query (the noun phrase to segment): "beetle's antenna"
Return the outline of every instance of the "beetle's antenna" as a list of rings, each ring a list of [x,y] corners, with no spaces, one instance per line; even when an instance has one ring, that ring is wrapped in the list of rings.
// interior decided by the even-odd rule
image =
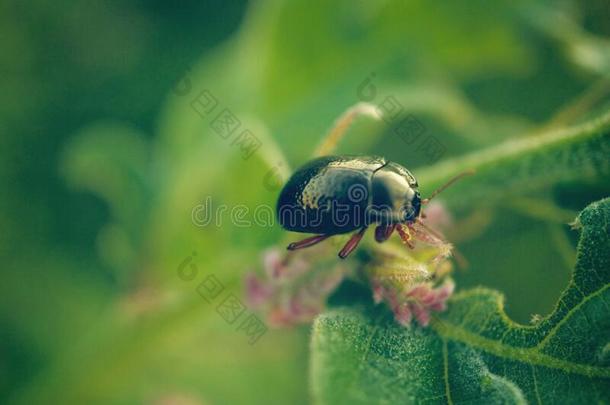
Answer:
[[[442,186],[435,190],[429,197],[422,200],[422,204],[427,204],[431,200],[437,195],[452,185],[456,182],[464,177],[475,174],[475,169],[468,169],[455,176]]]

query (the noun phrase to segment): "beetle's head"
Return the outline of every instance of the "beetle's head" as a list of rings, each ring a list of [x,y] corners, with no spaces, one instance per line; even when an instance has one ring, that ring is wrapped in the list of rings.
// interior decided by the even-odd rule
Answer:
[[[413,190],[414,192],[408,196],[403,206],[404,218],[404,222],[413,222],[419,217],[421,209],[421,198],[419,193],[417,190]]]
[[[380,222],[395,223],[402,223],[413,222],[419,217],[422,201],[418,189],[418,185],[414,176],[405,168],[395,163],[390,163],[375,172],[372,181],[372,205],[375,207],[383,207],[379,211]]]

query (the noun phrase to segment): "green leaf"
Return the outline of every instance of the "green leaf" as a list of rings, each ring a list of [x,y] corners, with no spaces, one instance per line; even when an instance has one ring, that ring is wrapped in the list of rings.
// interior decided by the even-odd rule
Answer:
[[[504,199],[510,194],[515,195],[528,193],[561,181],[600,180],[610,176],[610,162],[608,158],[610,151],[610,112],[601,116],[582,124],[533,136],[523,137],[461,157],[449,160],[425,169],[420,170],[415,173],[420,183],[425,189],[424,195],[442,184],[457,173],[467,169],[476,169],[476,174],[460,183],[459,187],[450,188],[441,196],[453,209],[465,208],[482,201],[488,204]]]
[[[448,311],[433,320],[430,328],[404,329],[395,323],[385,308],[339,309],[320,316],[314,325],[312,351],[312,381],[315,398],[322,403],[459,403],[466,402],[503,403],[602,403],[610,400],[610,198],[587,206],[574,223],[581,231],[576,264],[572,279],[552,313],[534,325],[519,325],[504,314],[502,295],[495,291],[479,288],[458,293],[451,299]]]

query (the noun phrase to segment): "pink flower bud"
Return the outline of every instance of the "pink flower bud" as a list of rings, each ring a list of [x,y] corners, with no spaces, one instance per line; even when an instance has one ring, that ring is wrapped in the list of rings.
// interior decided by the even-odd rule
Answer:
[[[428,285],[424,284],[419,284],[410,290],[407,294],[408,297],[411,297],[417,300],[421,300],[425,295],[429,293],[430,289]]]
[[[384,287],[377,283],[373,283],[373,288],[372,286],[373,292],[373,300],[375,304],[379,304],[383,299],[384,295]]]
[[[275,279],[280,278],[285,268],[282,262],[282,258],[279,249],[275,248],[267,249],[263,254],[263,265],[265,272],[270,279]]]
[[[268,301],[271,297],[273,293],[273,288],[261,280],[253,273],[247,273],[245,282],[246,286],[246,298],[250,307],[254,308],[258,308]]]
[[[411,308],[415,317],[420,325],[425,327],[429,324],[430,318],[430,314],[428,310],[424,307],[421,305],[417,303],[412,303]]]
[[[430,289],[420,298],[420,303],[425,306],[427,307],[434,304],[438,299],[438,295],[434,290]]]
[[[410,324],[412,319],[412,313],[407,302],[397,305],[394,309],[395,320],[400,324],[407,327],[411,325]]]

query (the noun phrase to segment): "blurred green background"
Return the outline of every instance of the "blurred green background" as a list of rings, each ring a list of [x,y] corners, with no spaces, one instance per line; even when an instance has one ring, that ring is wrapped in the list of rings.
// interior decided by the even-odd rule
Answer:
[[[269,175],[284,175],[306,160],[336,116],[360,100],[358,88],[372,76],[376,104],[393,95],[444,146],[444,159],[580,121],[609,108],[610,8],[606,0],[573,2],[479,1],[431,2],[417,1],[296,1],[253,2],[185,1],[177,5],[162,1],[4,2],[0,7],[0,176],[2,180],[0,252],[2,271],[0,286],[0,403],[310,403],[308,388],[308,326],[267,332],[254,346],[196,293],[197,284],[212,273],[231,291],[241,297],[243,273],[260,266],[261,251],[282,239],[280,227],[238,227],[225,216],[222,226],[195,226],[191,210],[210,196],[214,204],[273,206],[279,189]],[[456,224],[449,233],[471,265],[456,275],[458,288],[481,284],[504,291],[509,315],[522,322],[550,310],[570,276],[576,236],[565,224],[590,202],[609,194],[608,183],[581,182],[555,185],[531,195],[480,204],[453,212]],[[433,162],[394,134],[391,125],[358,120],[340,152],[383,155],[417,171]],[[214,114],[227,107],[262,144],[247,160],[238,145],[217,135],[211,128],[212,115],[202,117],[190,104],[205,89],[218,101]],[[178,278],[177,267],[190,256],[198,274],[189,283]]]

